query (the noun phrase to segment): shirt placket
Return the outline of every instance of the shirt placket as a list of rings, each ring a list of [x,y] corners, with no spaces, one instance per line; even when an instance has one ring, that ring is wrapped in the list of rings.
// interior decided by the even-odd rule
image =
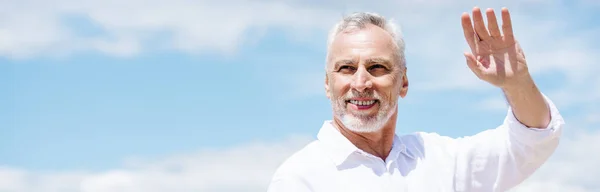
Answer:
[[[400,167],[405,165],[399,163],[405,161],[399,161],[399,158],[401,158],[401,154],[406,151],[406,146],[402,144],[397,146],[396,151],[392,151],[394,154],[390,153],[391,157],[387,163],[386,161],[386,179],[389,191],[395,191],[399,192],[408,191],[408,184],[405,179],[402,175]]]

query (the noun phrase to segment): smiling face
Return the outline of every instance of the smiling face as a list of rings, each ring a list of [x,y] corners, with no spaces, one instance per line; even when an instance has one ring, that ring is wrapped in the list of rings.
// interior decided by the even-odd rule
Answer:
[[[364,28],[338,34],[330,46],[327,70],[327,75],[325,84],[327,96],[331,100],[334,116],[338,120],[348,129],[355,132],[374,132],[379,130],[387,123],[391,116],[396,114],[398,96],[404,97],[407,91],[408,83],[405,72],[397,56],[397,49],[391,36],[382,28],[369,24]]]

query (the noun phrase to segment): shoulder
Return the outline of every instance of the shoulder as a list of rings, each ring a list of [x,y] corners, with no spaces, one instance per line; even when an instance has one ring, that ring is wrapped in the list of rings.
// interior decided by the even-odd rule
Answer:
[[[276,170],[270,182],[268,192],[277,191],[301,191],[310,189],[311,178],[323,172],[324,169],[330,168],[326,156],[321,148],[318,140],[310,143],[287,158],[283,162]]]
[[[317,165],[322,164],[325,159],[323,150],[320,145],[320,142],[317,140],[311,142],[299,150],[294,153],[286,159],[283,162],[276,170],[276,174],[284,174],[295,173],[299,174],[314,166],[319,166]]]

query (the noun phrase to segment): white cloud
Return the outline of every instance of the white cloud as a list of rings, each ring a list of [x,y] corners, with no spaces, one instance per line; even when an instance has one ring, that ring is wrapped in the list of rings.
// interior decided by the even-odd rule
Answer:
[[[504,112],[508,109],[508,104],[505,98],[500,96],[496,96],[494,97],[486,98],[476,103],[474,108],[476,108],[480,110],[498,112]]]
[[[600,111],[596,111],[598,112],[593,112],[589,114],[588,115],[586,118],[586,122],[592,124],[592,123],[596,123],[600,124]]]
[[[174,49],[191,53],[206,52],[233,52],[240,44],[255,38],[259,38],[260,33],[249,36],[254,31],[261,31],[268,27],[281,27],[293,33],[320,28],[324,21],[338,15],[318,8],[297,7],[281,2],[237,0],[213,1],[159,0],[143,1],[139,0],[127,1],[104,1],[86,0],[82,1],[64,0],[41,1],[37,0],[25,0],[23,1],[4,1],[0,9],[3,19],[0,20],[0,55],[12,58],[25,58],[39,56],[68,55],[78,51],[98,51],[117,56],[130,56],[146,50],[159,49]],[[74,25],[65,20],[70,17],[81,17],[83,22],[88,22],[94,29],[76,28],[84,25]],[[95,30],[100,32],[96,35],[79,34],[83,31]]]
[[[293,137],[287,140],[268,143],[251,143],[224,149],[208,149],[195,153],[170,157],[158,160],[128,160],[123,167],[99,172],[94,172],[74,170],[67,170],[60,172],[36,172],[22,169],[7,167],[0,167],[0,191],[5,192],[133,192],[200,191],[212,192],[241,191],[254,192],[265,191],[273,173],[283,160],[309,142],[309,137]],[[596,181],[600,174],[600,167],[596,166],[600,159],[600,154],[594,152],[595,146],[600,145],[600,130],[579,129],[575,126],[568,126],[565,130],[565,136],[556,152],[547,163],[542,166],[540,170],[513,191],[571,191],[590,192],[600,190],[600,184]]]
[[[529,179],[520,186],[517,191],[583,191],[588,192],[600,190],[600,183],[597,182],[597,178],[600,177],[600,169],[597,165],[600,160],[600,153],[595,152],[595,148],[600,142],[600,132],[597,128],[593,131],[589,131],[591,127],[588,127],[588,130],[569,130],[573,133],[571,137],[563,140],[560,145],[558,150],[548,162],[537,172]]]
[[[581,27],[573,14],[581,7],[589,8],[593,2],[581,1],[567,10],[559,1],[505,1],[501,2],[465,0],[459,1],[422,1],[416,0],[382,1],[375,4],[356,1],[334,1],[326,2],[289,0],[283,1],[270,1],[228,0],[216,1],[156,0],[108,1],[86,0],[82,1],[64,0],[43,1],[39,0],[4,1],[0,9],[0,56],[15,58],[26,58],[40,56],[67,56],[82,51],[94,51],[116,56],[132,56],[147,51],[173,49],[190,53],[234,53],[240,45],[259,41],[266,29],[279,28],[289,34],[292,42],[308,42],[323,46],[326,44],[312,41],[323,41],[327,30],[342,14],[354,11],[375,11],[397,20],[405,31],[409,68],[409,76],[413,82],[423,82],[422,86],[414,88],[437,91],[446,89],[479,90],[487,91],[494,88],[477,79],[466,66],[462,53],[467,49],[460,26],[460,13],[469,11],[474,6],[499,8],[505,6],[511,9],[516,35],[523,45],[533,74],[538,75],[557,72],[566,76],[566,87],[579,86],[595,76],[600,70],[595,63],[599,58],[600,49],[593,42],[600,40],[596,34],[600,28],[591,26]],[[100,32],[94,35],[80,34],[90,29],[76,27],[88,25],[73,25],[64,20],[70,17],[79,17]],[[304,95],[322,94],[322,82],[310,80],[316,85],[306,83],[302,85],[318,90],[310,90]],[[291,84],[313,77],[313,72],[307,71],[308,75],[298,75],[291,77],[299,80],[290,80]],[[318,39],[306,34],[320,34]],[[313,69],[321,71],[321,66]]]
[[[323,2],[309,1],[251,1],[243,0],[197,1],[176,0],[124,1],[22,0],[18,1],[2,1],[0,8],[0,56],[19,58],[73,54],[82,51],[96,51],[116,56],[131,56],[154,49],[173,49],[191,53],[206,52],[234,52],[241,43],[256,41],[266,28],[278,27],[300,38],[306,32],[320,32],[323,36],[334,20],[344,13],[355,10],[373,10],[397,19],[406,33],[409,64],[409,77],[426,82],[424,89],[436,90],[449,89],[483,90],[491,87],[476,78],[465,65],[462,53],[466,48],[460,27],[460,12],[467,11],[474,5],[498,8],[505,5],[512,10],[517,36],[524,46],[532,72],[537,76],[554,72],[566,77],[564,85],[548,92],[558,105],[588,105],[590,113],[581,120],[590,124],[598,124],[600,112],[590,108],[599,106],[600,90],[589,87],[600,84],[600,67],[596,64],[600,57],[600,49],[593,43],[600,40],[597,35],[600,28],[568,28],[576,25],[578,20],[561,8],[562,4],[551,1],[504,1],[502,5],[489,1],[419,1],[415,0],[383,1],[374,4],[340,1]],[[120,168],[99,172],[73,170],[61,172],[38,172],[12,167],[0,167],[0,192],[44,192],[159,191],[263,191],[274,169],[283,159],[306,143],[308,139],[293,139],[286,142],[248,145],[222,150],[207,150],[194,154],[171,157],[162,160],[132,161]],[[600,156],[590,151],[600,142],[600,131],[581,131],[562,141],[559,151],[529,180],[519,187],[518,191],[596,191],[600,187],[594,179],[600,177],[600,171],[596,165],[600,160]],[[324,96],[322,65],[317,65],[318,72],[293,76],[290,84],[300,87],[300,94]],[[84,35],[63,21],[65,16],[77,15],[86,18],[101,31],[101,35]],[[504,100],[500,98],[491,98],[480,103],[488,109],[499,109]],[[591,5],[597,1],[581,1],[580,6]],[[527,9],[528,6],[539,7],[541,11]]]
[[[596,61],[600,59],[600,47],[593,43],[600,39],[596,34],[600,27],[580,28],[576,30],[564,30],[576,26],[572,21],[578,18],[568,16],[562,17],[552,16],[548,13],[528,13],[529,10],[521,9],[511,9],[515,33],[526,54],[530,72],[536,77],[558,74],[565,76],[564,87],[580,86],[596,76],[600,71],[600,67],[596,66]],[[445,14],[442,16],[454,18],[453,20],[441,19],[430,17],[426,22],[431,24],[431,32],[425,31],[415,36],[406,38],[412,41],[413,55],[407,55],[418,58],[420,63],[413,63],[409,67],[426,69],[417,72],[419,77],[426,77],[418,80],[428,81],[427,86],[422,88],[434,91],[464,89],[474,91],[487,91],[493,88],[489,84],[479,81],[466,66],[462,52],[467,50],[459,24],[458,15]],[[454,25],[443,24],[448,21]],[[557,7],[562,5],[556,4],[551,7]]]
[[[231,191],[265,191],[273,173],[279,164],[288,156],[308,143],[309,139],[304,137],[291,137],[284,141],[269,143],[250,143],[227,149],[207,149],[191,154],[178,155],[159,160],[142,161],[138,160],[128,160],[123,167],[99,172],[67,170],[60,172],[36,172],[8,167],[0,167],[0,191],[6,192],[129,192],[204,191],[208,192]]]
[[[325,78],[325,72],[319,73],[297,73],[293,75],[286,77],[282,77],[289,82],[284,82],[284,84],[289,84],[290,86],[286,88],[286,91],[281,92],[282,96],[279,98],[283,98],[287,100],[296,100],[300,98],[309,98],[312,96],[319,95],[326,99],[325,82],[324,84]]]
[[[376,11],[387,17],[394,18],[402,25],[407,44],[407,53],[409,76],[414,89],[429,91],[456,90],[487,92],[494,90],[494,87],[478,79],[467,67],[462,52],[468,50],[463,35],[460,23],[460,13],[469,12],[474,5],[478,5],[483,8],[491,7],[495,9],[498,16],[500,7],[507,6],[511,11],[515,33],[525,52],[531,73],[536,77],[560,79],[560,87],[542,90],[552,96],[562,94],[567,102],[575,102],[579,104],[598,100],[600,94],[589,89],[591,82],[599,81],[600,68],[596,63],[600,58],[600,48],[595,42],[600,40],[597,35],[600,30],[598,26],[580,24],[577,17],[582,15],[577,11],[583,7],[589,8],[590,2],[582,1],[570,8],[565,8],[559,1],[505,1],[501,3],[490,1],[472,1],[468,0],[447,2],[443,1],[418,1],[406,0],[402,1],[382,1],[375,4],[367,4],[355,2],[331,2],[319,7],[325,9],[338,10],[337,12],[347,12],[355,10],[368,11]],[[305,75],[288,76],[291,80],[290,86],[295,86],[299,82],[303,82],[302,87],[311,87],[317,90],[307,90],[302,96],[322,96],[322,82],[310,79],[314,73],[323,71],[321,67],[312,67],[313,72],[307,70]],[[307,3],[298,5],[304,7]],[[322,31],[324,37],[326,31]]]

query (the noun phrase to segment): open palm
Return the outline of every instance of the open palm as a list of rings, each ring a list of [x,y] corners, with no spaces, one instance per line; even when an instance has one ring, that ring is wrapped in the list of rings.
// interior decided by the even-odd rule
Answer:
[[[480,9],[476,7],[472,10],[473,18],[473,25],[468,13],[463,13],[461,18],[464,34],[472,53],[464,53],[469,67],[476,75],[480,79],[502,88],[508,85],[516,85],[521,78],[529,75],[524,54],[513,34],[512,26],[509,11],[505,8],[502,9],[502,35],[501,33],[493,9],[487,9],[486,13],[488,25],[486,29]]]

